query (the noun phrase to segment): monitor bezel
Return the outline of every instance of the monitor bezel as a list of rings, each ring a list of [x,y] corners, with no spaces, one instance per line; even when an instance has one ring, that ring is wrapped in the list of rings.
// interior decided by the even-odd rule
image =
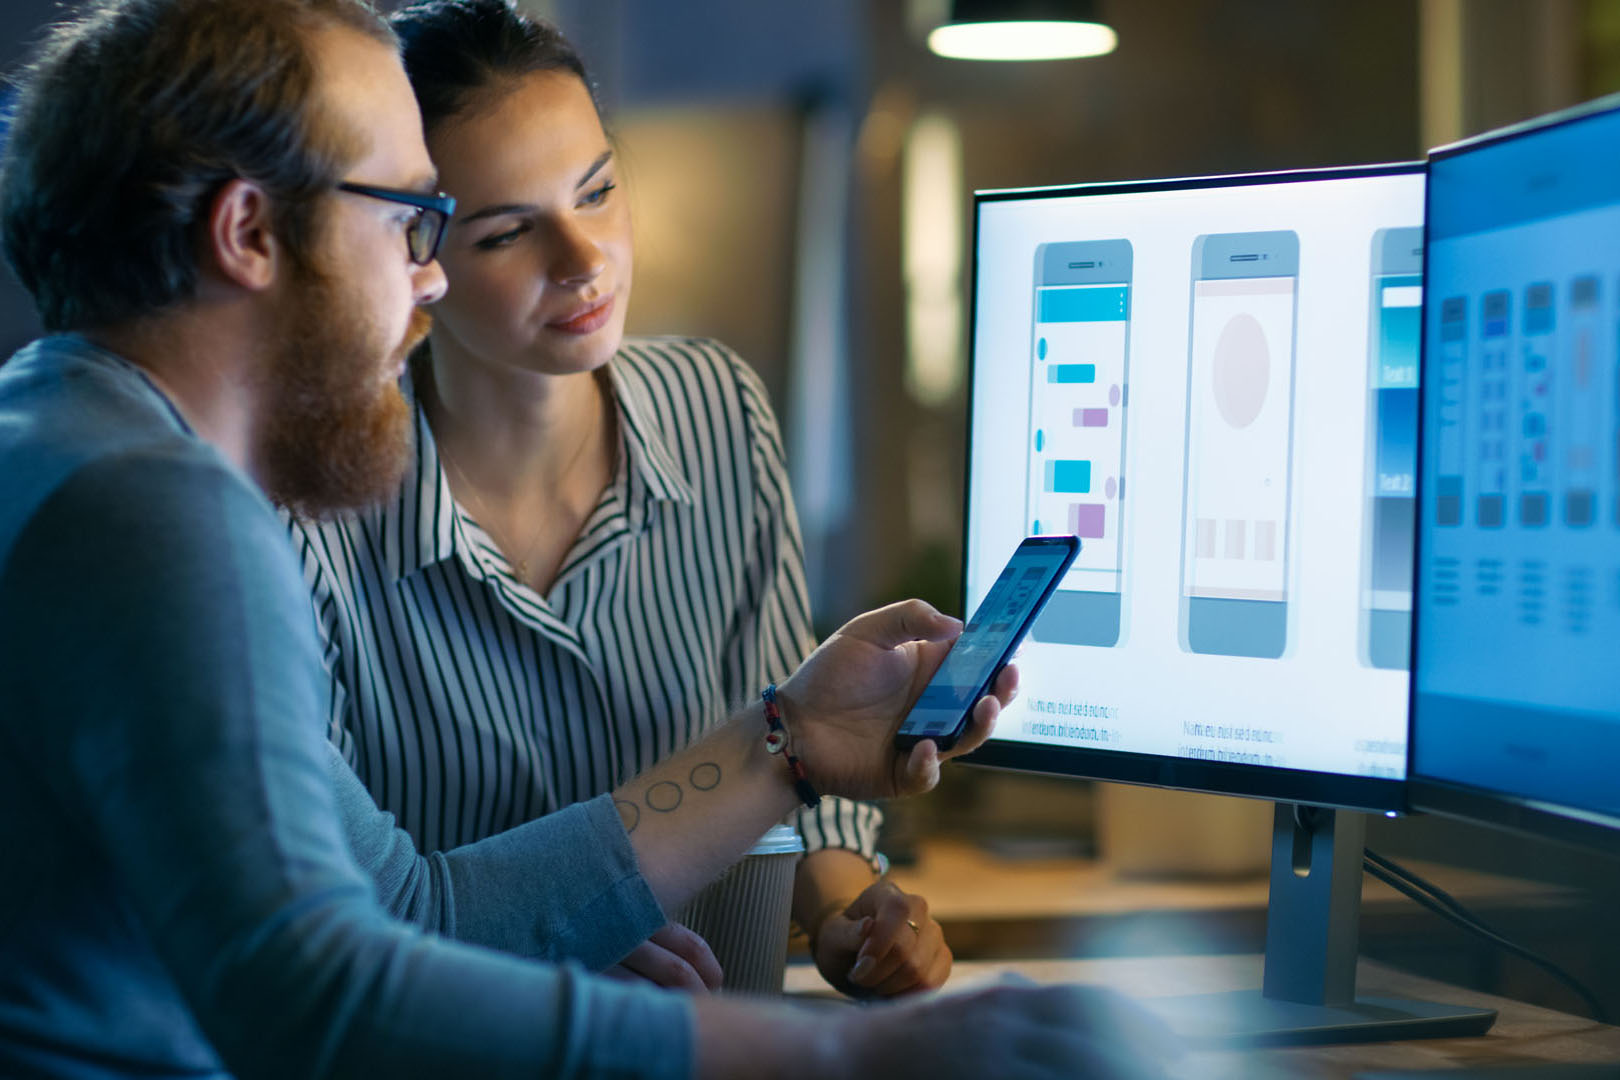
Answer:
[[[961,760],[968,764],[1007,770],[1162,787],[1381,813],[1406,812],[1406,780],[1210,761],[1121,751],[1109,751],[992,739]],[[1427,162],[1418,161],[1238,174],[975,191],[974,195],[968,335],[967,402],[968,417],[963,504],[963,572],[960,582],[959,606],[966,606],[969,511],[972,499],[972,457],[977,340],[980,230],[984,205],[997,202],[1096,195],[1132,194],[1406,175],[1426,175]]]
[[[1613,93],[1557,111],[1488,131],[1429,150],[1425,159],[1430,162],[1485,148],[1492,145],[1543,132],[1547,130],[1620,109],[1620,93]],[[1428,194],[1426,190],[1425,201],[1426,212],[1428,205]]]
[[[1415,493],[1420,523],[1414,536],[1412,632],[1407,734],[1408,756],[1407,784],[1410,809],[1502,829],[1620,857],[1620,817],[1494,789],[1483,788],[1420,773],[1417,768],[1416,734],[1419,693],[1416,672],[1419,661],[1419,592],[1423,554],[1421,516],[1423,512],[1426,435],[1422,419],[1426,414],[1429,353],[1428,312],[1425,308],[1419,355],[1418,459]],[[1620,110],[1620,94],[1613,94],[1563,110],[1431,150],[1429,161],[1442,161]],[[1426,237],[1423,256],[1423,277],[1427,289],[1430,266],[1430,245]],[[1425,221],[1429,221],[1433,197],[1433,184],[1425,184]]]

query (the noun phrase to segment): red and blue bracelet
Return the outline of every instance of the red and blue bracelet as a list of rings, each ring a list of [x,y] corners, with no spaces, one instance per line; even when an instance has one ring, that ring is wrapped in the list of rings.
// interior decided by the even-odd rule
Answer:
[[[792,774],[795,791],[806,807],[815,808],[822,798],[809,781],[805,767],[793,750],[788,732],[783,722],[780,709],[777,703],[776,685],[772,683],[762,691],[765,719],[769,729],[765,738],[765,747],[770,754],[783,756]]]

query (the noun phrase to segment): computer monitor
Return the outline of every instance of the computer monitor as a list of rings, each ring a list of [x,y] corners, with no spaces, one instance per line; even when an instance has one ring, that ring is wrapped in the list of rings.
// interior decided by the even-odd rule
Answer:
[[[1392,810],[1403,806],[1424,177],[1421,163],[1335,170],[980,193],[975,200],[972,360],[966,526],[966,600],[970,611],[983,597],[1016,544],[1028,533],[1078,534],[1084,547],[1020,654],[1023,692],[972,761],[992,766],[1277,799],[1263,992],[1155,1001],[1180,1032],[1200,1042],[1289,1043],[1480,1033],[1493,1013],[1355,994],[1355,968],[1364,818],[1317,807]]]
[[[1620,854],[1620,488],[1620,96],[1434,152],[1429,197],[1428,306],[1425,311],[1418,565],[1411,737],[1412,805]]]
[[[1348,169],[981,193],[977,195],[965,557],[967,610],[979,602],[1019,540],[1028,533],[1078,533],[1082,552],[1019,656],[1023,692],[974,761],[987,765],[1368,810],[1396,810],[1403,805],[1424,171],[1421,163]]]

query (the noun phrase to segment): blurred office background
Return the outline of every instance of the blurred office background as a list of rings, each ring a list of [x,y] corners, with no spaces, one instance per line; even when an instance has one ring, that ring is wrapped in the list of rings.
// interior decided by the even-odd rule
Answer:
[[[1412,159],[1428,147],[1620,88],[1620,0],[1364,0],[1351,4],[1303,4],[1290,0],[1102,0],[1100,14],[1119,32],[1118,50],[1099,59],[982,64],[935,57],[922,43],[933,0],[522,0],[531,11],[560,23],[590,61],[625,160],[637,223],[638,261],[630,331],[710,335],[730,343],[765,376],[788,437],[818,622],[829,629],[861,609],[908,594],[959,609],[971,194],[974,189]],[[0,8],[0,65],[14,70],[43,24],[61,10],[56,0],[7,0]],[[0,356],[38,332],[26,297],[7,273],[0,285]]]
[[[829,629],[860,609],[904,595],[921,595],[953,611],[959,607],[971,193],[974,189],[1412,159],[1426,147],[1620,88],[1620,0],[1364,0],[1351,4],[1302,4],[1292,0],[1101,0],[1100,15],[1119,32],[1118,50],[1099,59],[978,64],[932,56],[921,34],[939,0],[526,0],[529,10],[560,23],[591,63],[626,163],[637,223],[638,259],[631,332],[700,334],[728,341],[765,376],[788,436],[818,621]],[[13,70],[44,23],[62,9],[55,0],[8,0],[0,6],[0,65]],[[6,354],[37,331],[26,297],[6,273],[0,285],[0,349]]]
[[[524,0],[529,10],[559,22],[591,62],[623,157],[636,216],[638,254],[631,332],[707,335],[729,342],[763,374],[783,422],[807,544],[818,623],[829,629],[859,610],[911,594],[960,611],[971,192],[977,189],[1414,159],[1428,147],[1620,89],[1620,0],[1366,0],[1334,4],[1276,0],[1100,0],[1100,15],[1119,32],[1118,50],[1101,58],[1037,63],[977,63],[936,58],[922,44],[928,0]],[[1047,839],[1084,847],[1095,834],[1088,786],[956,769],[938,797],[896,808],[888,842],[898,854],[935,834]],[[1565,887],[1567,917],[1545,948],[1566,958],[1620,895],[1616,867],[1496,834],[1433,822],[1380,823],[1377,842],[1395,852]],[[1569,1006],[1558,989],[1424,923],[1367,945],[1450,977]],[[0,7],[0,64],[15,69],[57,0],[6,0]],[[6,354],[37,332],[26,298],[8,274],[0,285],[0,349]],[[1588,949],[1590,965],[1610,968],[1605,988],[1618,1005],[1613,946]],[[1535,922],[1547,909],[1504,901],[1504,919]]]

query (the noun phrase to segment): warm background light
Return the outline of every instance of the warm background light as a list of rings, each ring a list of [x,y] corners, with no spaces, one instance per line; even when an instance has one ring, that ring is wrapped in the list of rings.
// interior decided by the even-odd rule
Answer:
[[[1001,22],[952,23],[934,29],[928,36],[929,49],[940,56],[958,59],[1017,61],[1091,57],[1110,53],[1116,48],[1118,39],[1114,30],[1104,24],[1085,22],[1010,20]]]

